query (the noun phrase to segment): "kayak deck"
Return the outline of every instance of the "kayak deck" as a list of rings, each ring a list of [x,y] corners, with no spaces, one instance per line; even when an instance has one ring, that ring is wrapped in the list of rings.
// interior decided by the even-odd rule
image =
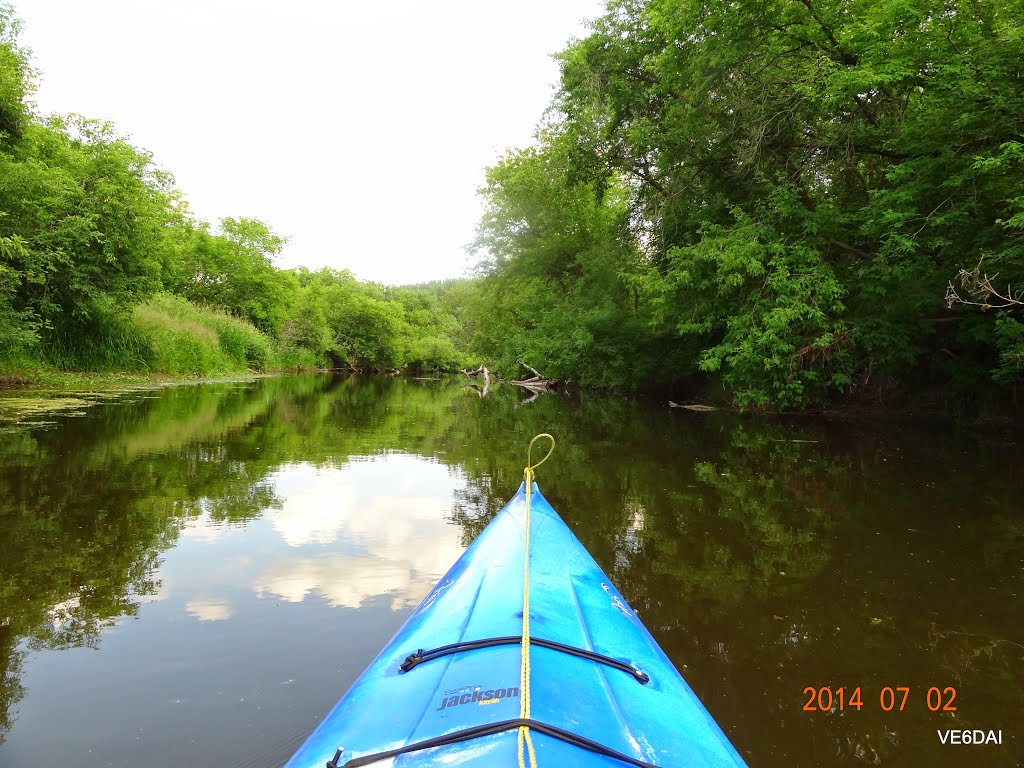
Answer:
[[[742,759],[602,570],[533,484],[531,497],[529,542],[530,668],[530,719],[552,728],[553,734],[530,728],[538,766],[623,766],[622,757],[662,767],[717,768],[744,766]],[[527,537],[525,483],[452,567],[291,760],[288,768],[322,767],[342,749],[336,765],[361,764],[360,759],[483,726],[496,726],[520,718],[524,555]],[[443,746],[434,746],[395,756],[373,764],[419,767],[515,765],[519,754],[515,724],[505,730]],[[566,732],[621,756],[607,756],[564,740]],[[477,647],[449,649],[452,644],[492,639]]]

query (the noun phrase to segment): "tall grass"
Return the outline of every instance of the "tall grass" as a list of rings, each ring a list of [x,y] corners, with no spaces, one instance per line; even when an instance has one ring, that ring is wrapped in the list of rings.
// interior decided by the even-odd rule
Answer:
[[[221,311],[195,305],[180,297],[167,294],[158,294],[135,308],[131,318],[134,325],[148,337],[150,353],[147,370],[175,375],[217,375],[249,370],[265,371],[277,367],[277,358],[272,340],[249,324]]]
[[[152,355],[150,341],[144,329],[136,325],[131,317],[104,296],[93,301],[81,318],[68,320],[44,334],[40,347],[40,354],[43,361],[61,370],[96,371],[131,371],[148,370]]]
[[[272,339],[248,323],[220,310],[195,305],[183,298],[168,294],[157,294],[127,312],[102,299],[89,307],[89,312],[80,319],[49,330],[35,345],[0,351],[0,375],[23,374],[56,369],[64,371],[163,373],[174,376],[205,376],[285,369],[314,369],[322,363],[313,352],[305,348]]]

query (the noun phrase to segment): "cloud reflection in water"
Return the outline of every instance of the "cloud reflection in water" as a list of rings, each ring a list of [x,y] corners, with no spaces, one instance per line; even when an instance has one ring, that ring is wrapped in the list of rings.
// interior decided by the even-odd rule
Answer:
[[[386,597],[393,611],[415,606],[463,552],[459,528],[445,520],[457,479],[443,466],[412,457],[391,455],[384,460],[354,463],[342,468],[317,468],[310,465],[289,466],[278,473],[276,493],[285,500],[281,508],[266,513],[274,529],[289,547],[303,550],[302,556],[286,556],[268,562],[253,587],[260,597],[272,596],[290,602],[300,602],[315,593],[337,607],[357,608],[373,598]]]

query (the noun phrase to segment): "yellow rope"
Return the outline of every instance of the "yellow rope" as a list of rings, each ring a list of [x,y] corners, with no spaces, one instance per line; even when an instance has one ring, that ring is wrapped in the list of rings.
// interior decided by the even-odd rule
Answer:
[[[523,616],[521,646],[520,719],[530,719],[530,669],[529,584],[530,516],[532,488],[534,480],[534,470],[550,457],[556,444],[551,434],[543,433],[535,436],[531,441],[528,448],[528,461],[524,473],[526,489],[525,531],[524,544],[524,585]],[[526,756],[528,752],[530,768],[537,768],[536,758],[528,726],[521,726],[518,730],[518,758],[519,768],[526,768]],[[535,464],[532,464],[532,448],[535,442],[542,438],[547,438],[552,442],[547,454]]]

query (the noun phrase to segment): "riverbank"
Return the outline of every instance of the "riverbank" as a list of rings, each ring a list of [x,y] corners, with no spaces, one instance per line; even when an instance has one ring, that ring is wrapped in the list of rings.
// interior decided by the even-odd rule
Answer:
[[[976,430],[991,433],[1017,432],[1024,423],[1024,410],[1019,403],[969,402],[949,391],[929,390],[916,399],[905,392],[890,392],[889,397],[876,393],[833,400],[829,403],[803,409],[739,408],[722,396],[721,390],[707,390],[669,396],[664,392],[618,392],[610,390],[569,388],[568,393],[588,392],[595,395],[632,398],[671,410],[678,419],[701,416],[700,411],[732,412],[769,421],[810,420],[852,423],[875,423],[882,427],[929,426]],[[353,373],[384,377],[409,376],[413,370],[363,371],[350,368],[334,370],[316,367],[297,367],[266,371],[242,370],[221,374],[183,376],[157,372],[104,372],[66,371],[44,366],[12,372],[0,369],[0,420],[16,420],[21,416],[63,409],[61,402],[69,397],[76,399],[95,397],[103,399],[120,393],[171,386],[205,384],[230,381],[249,381],[259,378],[315,371],[341,373]]]
[[[105,372],[73,372],[50,369],[39,369],[14,373],[0,372],[0,392],[15,390],[51,390],[65,392],[71,392],[101,389],[116,389],[128,387],[147,386],[176,383],[183,380],[166,374],[153,373]]]
[[[31,422],[45,422],[54,414],[80,413],[89,407],[130,393],[171,387],[224,382],[242,382],[279,375],[275,373],[262,373],[242,372],[236,375],[186,378],[158,373],[110,372],[72,372],[49,369],[41,369],[15,374],[0,372],[0,426]]]
[[[271,337],[246,321],[219,310],[194,304],[182,298],[168,294],[157,294],[127,312],[109,311],[96,317],[93,332],[47,338],[0,359],[0,389],[44,388],[66,391],[84,388],[133,386],[282,371],[315,369],[319,361],[309,352]]]

